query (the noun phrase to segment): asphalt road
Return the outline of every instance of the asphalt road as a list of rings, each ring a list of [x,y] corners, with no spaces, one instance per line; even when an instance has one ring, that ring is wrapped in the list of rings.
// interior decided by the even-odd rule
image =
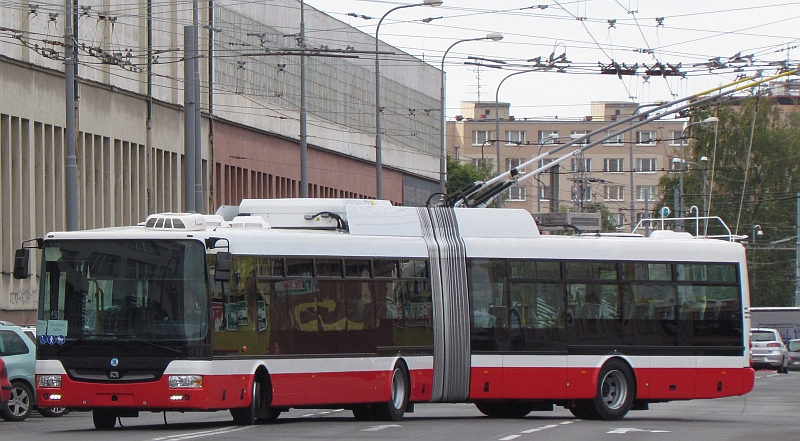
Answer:
[[[35,441],[42,440],[77,441],[110,440],[120,441],[241,440],[409,440],[489,440],[496,441],[519,440],[590,440],[721,441],[800,440],[800,429],[795,428],[800,401],[800,372],[792,372],[788,375],[758,370],[754,392],[742,397],[652,404],[649,411],[632,411],[622,421],[608,422],[580,420],[573,417],[569,411],[559,408],[552,412],[533,412],[523,419],[511,420],[487,419],[470,404],[428,404],[416,406],[416,412],[397,423],[355,421],[350,411],[335,409],[298,409],[285,413],[275,424],[244,427],[233,425],[228,412],[198,413],[144,413],[138,418],[122,418],[121,425],[110,432],[94,430],[90,412],[73,412],[61,418],[44,418],[35,413],[27,421],[16,423],[0,421],[0,441]]]

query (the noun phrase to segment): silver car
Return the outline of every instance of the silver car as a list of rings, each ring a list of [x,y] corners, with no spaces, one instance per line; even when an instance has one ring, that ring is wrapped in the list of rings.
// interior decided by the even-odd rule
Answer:
[[[763,368],[774,369],[779,373],[788,373],[788,361],[789,363],[788,351],[782,340],[779,332],[775,329],[763,328],[755,328],[751,330],[750,339],[752,364],[754,368]]]

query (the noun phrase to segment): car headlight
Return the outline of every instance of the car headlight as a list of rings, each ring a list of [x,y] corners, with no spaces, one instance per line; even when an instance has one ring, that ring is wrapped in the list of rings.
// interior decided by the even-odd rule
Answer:
[[[170,388],[201,388],[203,384],[203,377],[194,375],[170,375],[168,380]]]
[[[37,375],[37,381],[38,387],[48,388],[46,387],[55,388],[61,387],[62,383],[61,375]]]

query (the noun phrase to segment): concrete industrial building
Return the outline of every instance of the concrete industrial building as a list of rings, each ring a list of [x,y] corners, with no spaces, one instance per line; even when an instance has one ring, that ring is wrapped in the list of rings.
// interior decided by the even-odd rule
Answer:
[[[192,23],[192,11],[186,3],[109,1],[76,7],[78,57],[77,78],[76,145],[79,229],[135,224],[154,212],[183,211],[186,206],[184,143],[184,26]],[[223,0],[199,4],[201,85],[203,212],[213,212],[218,206],[238,204],[242,198],[300,197],[299,115],[300,111],[300,1],[292,0],[246,3]],[[66,229],[65,185],[65,108],[64,41],[66,15],[63,4],[34,4],[25,0],[5,4],[0,19],[0,236],[0,319],[34,324],[39,278],[17,281],[12,276],[14,250],[25,240],[42,236],[48,231]],[[306,62],[308,125],[308,197],[376,197],[374,38],[312,8],[306,6]],[[381,44],[382,59],[383,197],[397,204],[421,204],[439,187],[439,114],[409,109],[439,109],[439,70],[393,47]]]
[[[672,159],[680,156],[680,149],[686,147],[686,141],[680,139],[685,119],[665,119],[652,122],[624,133],[588,150],[583,154],[560,163],[558,181],[552,181],[549,172],[523,181],[505,193],[504,207],[525,209],[533,213],[556,211],[580,211],[590,204],[602,203],[608,208],[619,229],[630,232],[630,222],[640,220],[661,196],[658,191],[658,180],[674,168]],[[510,112],[511,104],[490,102],[463,102],[461,114],[447,124],[447,147],[449,154],[462,162],[487,163],[496,170],[497,159],[495,140],[501,139],[500,169],[504,172],[511,166],[515,167],[578,136],[597,130],[620,118],[633,115],[639,105],[631,102],[591,102],[591,115],[581,118],[528,119],[513,116]],[[544,159],[542,165],[568,153],[571,149]],[[553,198],[553,183],[558,187],[557,197]],[[496,133],[497,118],[500,119],[500,134]],[[615,128],[610,132],[625,130],[623,126]],[[528,167],[526,171],[532,171],[538,167]],[[635,180],[631,189],[631,174]],[[631,215],[631,202],[635,208]]]

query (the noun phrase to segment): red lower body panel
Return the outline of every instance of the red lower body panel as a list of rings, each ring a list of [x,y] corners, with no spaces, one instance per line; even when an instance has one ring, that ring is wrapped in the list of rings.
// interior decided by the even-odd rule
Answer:
[[[140,383],[90,383],[73,381],[66,375],[62,375],[62,388],[37,388],[37,400],[44,407],[93,408],[103,407],[148,410],[172,409],[201,410],[226,409],[246,406],[250,403],[253,375],[203,375],[203,388],[191,389],[170,389],[166,375],[156,382]],[[359,371],[355,372],[336,372],[271,375],[273,391],[272,405],[281,407],[380,402],[389,401],[391,394],[391,371]],[[410,370],[410,402],[430,401],[433,374],[432,369]],[[51,399],[53,395],[61,396],[58,400]],[[180,400],[170,398],[178,395],[182,396]]]
[[[541,400],[586,399],[593,398],[597,392],[597,383],[600,372],[600,368],[557,368],[549,367],[529,368],[473,367],[471,373],[469,400]],[[671,400],[716,398],[746,394],[752,390],[754,383],[754,371],[750,368],[641,368],[633,371],[636,382],[636,398],[643,400]]]

